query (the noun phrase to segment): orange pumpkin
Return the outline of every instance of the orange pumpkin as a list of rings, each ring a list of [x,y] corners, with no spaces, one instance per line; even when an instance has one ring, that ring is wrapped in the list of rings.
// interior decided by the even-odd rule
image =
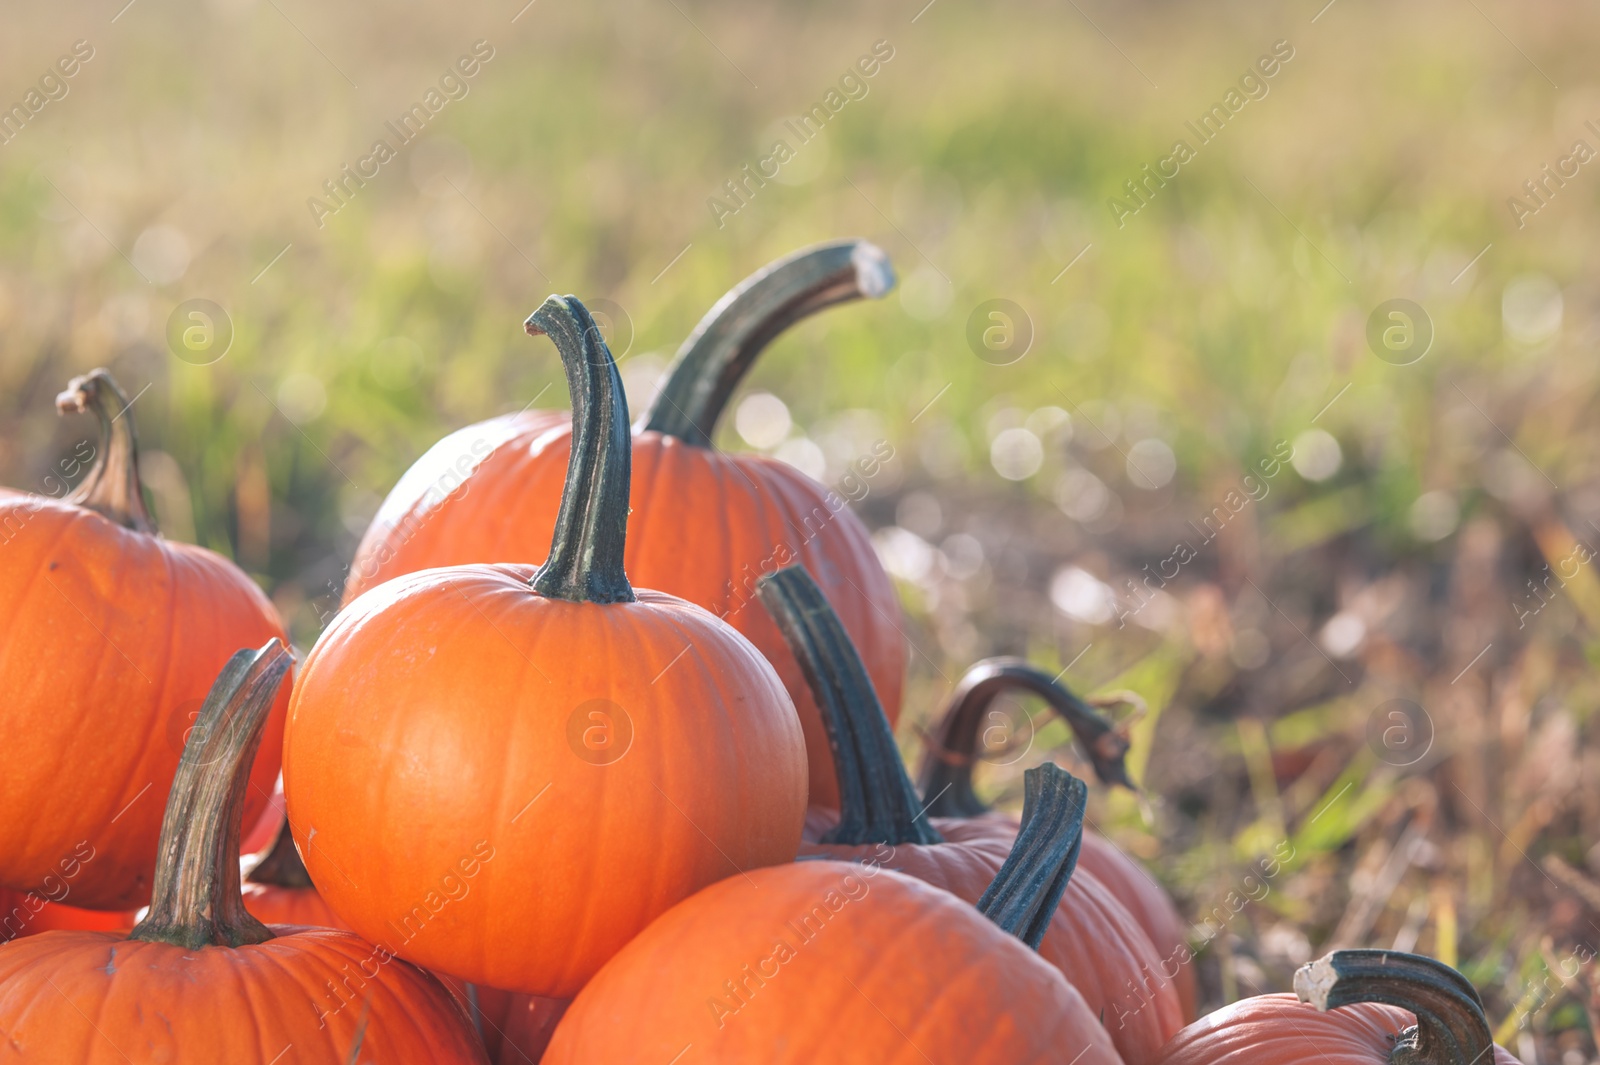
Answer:
[[[0,809],[28,813],[0,819],[0,886],[50,896],[49,881],[67,880],[76,906],[129,911],[149,900],[162,803],[179,763],[186,730],[211,680],[236,648],[284,635],[275,610],[254,583],[230,562],[207,549],[161,539],[147,513],[138,476],[137,437],[128,401],[106,370],[98,369],[72,380],[56,401],[61,412],[88,411],[97,416],[101,433],[92,465],[76,489],[60,498],[22,493],[0,494],[0,711]],[[263,808],[278,767],[285,694],[268,723],[267,748],[254,769],[245,817],[253,821]]]
[[[270,848],[249,862],[241,886],[244,907],[251,915],[264,923],[342,929],[347,927],[327,905],[312,882],[296,850],[288,824],[284,819]]]
[[[1184,1029],[1161,1052],[1157,1065],[1273,1065],[1302,1061],[1339,1065],[1519,1065],[1510,1053],[1494,1044],[1477,990],[1456,970],[1423,956],[1383,950],[1342,950],[1302,967],[1295,975],[1295,994],[1268,994],[1244,999],[1210,1014]]]
[[[1124,763],[1129,741],[1116,728],[1050,674],[1016,658],[992,658],[977,663],[962,677],[937,725],[922,766],[921,785],[929,813],[937,817],[995,819],[1014,830],[1016,822],[1009,815],[994,813],[977,797],[972,780],[977,745],[993,700],[1005,691],[1020,690],[1039,696],[1070,725],[1081,749],[1089,756],[1099,781],[1133,787]],[[1080,866],[1099,880],[1126,906],[1146,933],[1160,957],[1159,977],[1175,984],[1186,1022],[1198,1016],[1198,988],[1187,937],[1187,926],[1170,897],[1138,863],[1099,834],[1086,832]]]
[[[765,346],[788,326],[828,305],[887,292],[894,278],[882,251],[863,241],[846,241],[812,248],[770,265],[721,298],[683,345],[663,389],[633,439],[632,527],[625,562],[638,584],[680,597],[712,611],[750,639],[777,670],[799,712],[811,755],[809,788],[813,803],[838,804],[816,708],[792,658],[766,615],[752,604],[754,581],[765,572],[798,560],[818,578],[868,664],[882,707],[897,715],[907,657],[898,601],[863,526],[840,497],[786,463],[755,454],[726,455],[711,445],[716,422],[741,378]],[[539,562],[556,524],[571,434],[542,412],[501,418],[461,430],[429,452],[395,487],[363,539],[347,583],[346,603],[382,581],[429,567],[488,562]]]
[[[244,912],[239,889],[239,840],[251,759],[262,741],[270,707],[290,667],[290,655],[275,639],[257,652],[241,651],[225,666],[203,707],[172,786],[162,827],[153,899],[146,918],[127,935],[86,931],[44,933],[0,946],[0,1031],[7,1033],[2,1053],[20,1060],[102,1065],[139,1060],[188,1065],[270,1065],[292,1047],[297,1060],[478,1064],[486,1060],[476,1035],[442,986],[433,978],[344,931],[268,928]]]
[[[529,332],[549,334],[561,352],[574,406],[570,470],[548,562],[541,569],[505,564],[432,569],[390,581],[348,605],[313,648],[295,691],[285,745],[284,781],[291,826],[311,877],[333,910],[356,931],[420,964],[480,984],[549,997],[568,997],[650,920],[701,887],[734,872],[793,858],[805,808],[805,747],[798,719],[777,675],[750,642],[705,610],[663,593],[633,590],[621,565],[626,541],[630,451],[626,403],[615,366],[587,311],[577,299],[552,297],[528,321]]]
[[[134,911],[95,911],[64,905],[29,892],[19,892],[0,889],[0,942],[48,931],[65,930],[126,931],[134,926]]]
[[[1081,995],[1032,951],[1056,907],[1081,832],[1082,785],[1052,766],[1031,770],[1028,829],[976,908],[913,877],[871,865],[820,860],[762,869],[716,883],[667,912],[618,954],[577,997],[557,1028],[544,1060],[549,1065],[633,1061],[760,1062],[764,1065],[947,1062],[969,1065],[1121,1065],[1122,1059]]]
[[[546,551],[542,542],[515,553],[471,558],[448,548],[466,533],[456,511],[470,509],[469,496],[483,493],[490,476],[549,432],[570,430],[570,412],[535,408],[502,415],[452,431],[428,448],[398,480],[372,519],[348,569],[342,597],[345,605],[368,589],[394,577],[432,566],[479,561],[530,560]],[[477,476],[479,465],[489,460],[481,480]]]
[[[492,1065],[519,1065],[538,1061],[567,1002],[470,984],[447,975],[439,976],[480,1034]],[[280,818],[280,832],[268,850],[248,864],[241,890],[246,911],[263,923],[315,927],[346,928],[322,899],[301,862],[286,821]]]
[[[812,687],[828,733],[843,800],[837,823],[816,842],[802,844],[800,856],[876,862],[942,888],[970,902],[978,903],[1018,838],[1015,826],[988,819],[927,819],[902,763],[892,733],[877,706],[863,668],[836,616],[802,567],[791,567],[762,579],[759,595],[787,638]],[[1120,1054],[1129,1062],[1146,1062],[1184,1023],[1176,991],[1167,980],[1149,978],[1161,961],[1135,919],[1097,879],[1080,867],[1076,852],[1065,868],[1059,909],[1039,946],[1039,955],[1059,969],[1106,1025]]]
[[[481,1037],[492,1065],[521,1065],[537,1063],[568,1001],[546,998],[474,985],[444,974],[436,974],[462,1008]],[[286,821],[281,821],[279,834],[268,851],[251,862],[241,887],[246,911],[264,923],[315,927],[346,928],[315,889],[296,850]]]

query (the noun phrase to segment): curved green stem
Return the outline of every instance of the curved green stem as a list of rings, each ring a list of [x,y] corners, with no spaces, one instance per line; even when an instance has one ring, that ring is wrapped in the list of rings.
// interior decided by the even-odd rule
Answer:
[[[1389,1059],[1392,1065],[1492,1065],[1495,1060],[1491,1033],[1478,992],[1462,974],[1439,961],[1419,955],[1385,950],[1339,950],[1300,968],[1293,977],[1296,996],[1324,1011],[1355,1003],[1376,1002],[1400,1007],[1416,1015],[1417,1024],[1403,1032]]]
[[[797,564],[760,578],[756,592],[776,623],[800,665],[819,708],[833,757],[841,798],[840,821],[820,842],[851,845],[943,842],[923,812],[864,664],[832,606],[803,566]]]
[[[1039,696],[1068,723],[1102,783],[1122,785],[1134,789],[1124,761],[1130,744],[1109,721],[1051,675],[1018,658],[992,658],[977,663],[964,675],[950,699],[924,759],[920,774],[921,791],[933,817],[973,817],[989,809],[974,792],[972,777],[985,713],[997,695],[1019,688]]]
[[[244,909],[240,889],[239,856],[242,817],[251,764],[261,740],[268,715],[292,661],[289,653],[275,637],[257,651],[241,650],[232,656],[209,691],[185,748],[169,794],[159,842],[152,900],[146,917],[129,933],[132,939],[166,943],[190,949],[260,943],[274,935]]]
[[[719,418],[738,384],[765,346],[793,324],[827,307],[860,298],[882,298],[896,281],[885,253],[866,241],[849,240],[815,246],[769,264],[724,295],[706,314],[680,348],[662,388],[644,419],[643,429],[670,435],[696,446],[709,447]]]
[[[158,530],[146,506],[138,470],[138,438],[128,398],[105,368],[97,368],[84,375],[73,378],[55,400],[59,414],[93,412],[99,423],[99,450],[89,472],[64,500],[93,510],[123,527],[154,535]]]
[[[305,889],[315,887],[296,849],[287,818],[280,827],[272,846],[244,877],[246,882],[293,889]]]
[[[1024,772],[1025,798],[1020,830],[1005,862],[976,907],[1003,929],[1037,950],[1075,869],[1081,849],[1087,794],[1086,784],[1052,763],[1046,763]]]
[[[631,442],[626,399],[614,360],[589,312],[575,296],[552,296],[524,322],[529,335],[548,335],[559,351],[571,395],[573,419],[569,465],[549,555],[532,582],[533,589],[544,596],[578,602],[608,603],[631,602],[636,599],[623,567],[631,476]]]

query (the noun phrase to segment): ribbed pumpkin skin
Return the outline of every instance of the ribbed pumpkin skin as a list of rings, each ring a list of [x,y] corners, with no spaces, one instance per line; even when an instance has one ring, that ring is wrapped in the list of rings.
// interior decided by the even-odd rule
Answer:
[[[1186,925],[1169,896],[1137,862],[1102,836],[1085,830],[1078,867],[1100,881],[1137,921],[1153,945],[1166,973],[1178,970],[1171,978],[1179,997],[1184,1023],[1198,1017],[1198,989],[1193,962],[1189,955]],[[1018,821],[1009,814],[990,812],[971,819],[976,822],[991,822],[1004,828],[1014,838],[1018,828]]]
[[[1187,929],[1172,900],[1138,863],[1101,835],[1085,832],[1078,867],[1100,881],[1137,921],[1156,950],[1163,975],[1177,971],[1170,977],[1179,999],[1182,1021],[1186,1023],[1198,1017],[1198,988],[1193,961],[1188,948]]]
[[[1034,1065],[1120,1065],[1122,1060],[1079,994],[1034,953],[952,895],[888,870],[866,878],[859,864],[809,860],[730,877],[672,908],[618,954],[578,996],[559,1025],[543,1061],[548,1065],[609,1065],[626,1062],[670,1062],[692,1044],[685,1061],[773,1065]],[[811,919],[812,937],[807,941],[790,926],[818,907],[828,920]],[[746,990],[735,1000],[726,983],[744,980]],[[776,961],[778,942],[790,943],[791,958]]]
[[[1205,1016],[1184,1029],[1161,1050],[1157,1065],[1283,1065],[1287,1063],[1314,1062],[1318,1065],[1387,1065],[1396,1035],[1416,1022],[1411,1012],[1384,1004],[1362,1003],[1323,1012],[1289,994],[1270,994],[1247,998]],[[1520,1065],[1510,1053],[1496,1045],[1493,1065]]]
[[[1037,955],[1058,969],[1082,996],[1092,1015],[1104,1018],[1104,1025],[1122,1058],[1131,1065],[1152,1061],[1161,1046],[1184,1026],[1180,1004],[1172,984],[1128,987],[1130,981],[1147,980],[1146,972],[1157,972],[1158,955],[1131,914],[1089,870],[1079,861]],[[989,818],[963,819],[934,818],[929,821],[945,840],[944,844],[865,845],[802,844],[800,856],[822,855],[849,860],[876,860],[884,866],[940,888],[969,903],[977,903],[1007,858],[1017,828]]]
[[[547,999],[488,987],[474,987],[479,1025],[489,1059],[495,1065],[526,1065],[537,1062],[567,1004],[566,1000]],[[346,929],[345,924],[327,905],[316,888],[292,888],[246,881],[241,885],[244,904],[250,914],[265,923],[273,925]],[[466,982],[445,974],[435,974],[470,1018],[473,1006]],[[132,915],[101,914],[88,911],[69,912],[103,919],[104,923],[59,925],[59,927],[132,928]],[[111,923],[113,918],[120,918],[121,924]]]
[[[503,506],[507,495],[515,495],[515,485],[491,485],[500,476],[516,476],[537,441],[554,429],[570,435],[570,412],[535,410],[493,418],[462,428],[443,437],[419,457],[389,492],[358,546],[345,583],[343,601],[346,605],[363,592],[396,576],[426,568],[486,561],[541,562],[549,550],[549,530],[535,546],[537,558],[469,557],[454,547],[464,537],[473,537],[472,524],[483,511],[471,499],[494,490]],[[497,531],[500,536],[516,532],[508,528]],[[474,476],[482,463],[483,479]],[[489,546],[473,540],[472,546]]]
[[[134,926],[134,911],[94,911],[50,902],[37,896],[30,899],[27,893],[0,889],[0,942],[48,931],[63,930],[128,931]]]
[[[128,1061],[191,1065],[266,1065],[294,1061],[344,1062],[354,1041],[367,999],[372,1003],[359,1059],[388,1065],[482,1063],[487,1060],[470,1026],[436,979],[397,959],[375,963],[370,945],[345,932],[284,929],[274,939],[248,947],[191,950],[99,932],[53,932],[0,946],[0,1057],[0,1062],[70,1062],[74,1065],[127,1065]]]
[[[761,574],[794,562],[803,562],[838,613],[870,673],[880,702],[892,723],[898,715],[907,659],[897,598],[862,524],[841,498],[830,508],[825,489],[783,462],[756,455],[732,455],[689,445],[671,436],[649,431],[634,434],[626,570],[634,584],[689,600],[722,617],[754,644],[776,668],[799,713],[810,752],[810,801],[837,806],[837,785],[818,711],[795,659],[752,591]],[[542,562],[548,552],[568,463],[571,428],[545,411],[515,419],[498,419],[451,434],[417,464],[428,471],[451,467],[447,455],[467,452],[474,441],[497,449],[475,467],[463,487],[441,503],[429,486],[439,483],[437,475],[408,473],[389,496],[360,545],[347,583],[346,602],[383,580],[428,567],[487,562]]]
[[[527,587],[533,567],[497,565],[431,570],[387,582],[344,609],[308,657],[291,705],[284,758],[285,794],[299,852],[328,905],[358,933],[425,967],[485,985],[550,997],[570,997],[610,956],[661,912],[705,885],[744,869],[791,860],[798,846],[805,805],[805,749],[799,723],[777,676],[749,642],[702,610],[669,596],[639,589],[637,602],[603,605],[545,598]],[[585,760],[568,728],[597,699],[610,701],[632,721],[632,747],[609,765]]]
[[[0,886],[47,893],[46,876],[69,882],[73,906],[124,911],[148,903],[164,804],[192,717],[221,667],[235,651],[285,637],[273,606],[243,572],[214,552],[127,529],[84,507],[10,492],[0,497],[0,692],[0,810],[28,812],[0,819]],[[269,717],[244,815],[251,823],[265,807],[277,772],[288,686]],[[77,856],[76,873],[67,878],[61,863]]]

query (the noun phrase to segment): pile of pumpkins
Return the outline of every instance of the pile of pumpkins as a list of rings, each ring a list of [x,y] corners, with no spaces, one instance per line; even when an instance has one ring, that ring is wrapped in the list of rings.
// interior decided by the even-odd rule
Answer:
[[[576,297],[550,297],[525,323],[556,346],[569,384],[572,412],[529,410],[466,428],[440,441],[398,482],[357,551],[342,610],[298,664],[268,599],[225,558],[159,537],[140,489],[134,419],[124,393],[103,369],[72,380],[57,406],[99,418],[95,463],[70,495],[0,494],[0,1062],[356,1063],[887,1062],[1270,1065],[1315,1055],[1330,1063],[1478,1063],[1493,1047],[1477,992],[1455,971],[1423,957],[1384,951],[1339,951],[1302,969],[1290,993],[1246,999],[1197,1021],[1194,966],[1175,905],[1133,860],[1084,826],[1087,786],[1049,762],[1027,772],[1021,820],[986,810],[971,787],[975,747],[992,699],[1008,689],[1039,694],[1071,724],[1101,783],[1128,786],[1123,733],[1047,673],[1012,658],[978,663],[951,695],[917,790],[893,740],[906,664],[899,605],[865,530],[839,497],[787,464],[712,446],[719,415],[759,352],[789,325],[833,303],[883,295],[894,283],[885,255],[867,242],[842,240],[770,264],[719,300],[685,343],[648,415],[632,429],[618,371],[594,320]]]

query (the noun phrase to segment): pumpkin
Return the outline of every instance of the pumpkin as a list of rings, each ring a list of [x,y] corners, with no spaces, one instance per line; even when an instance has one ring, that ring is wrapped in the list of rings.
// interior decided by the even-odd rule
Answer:
[[[1184,1029],[1161,1052],[1158,1065],[1281,1065],[1286,1062],[1312,1061],[1330,1065],[1519,1065],[1510,1053],[1494,1044],[1478,993],[1460,973],[1436,960],[1395,950],[1338,950],[1299,969],[1294,978],[1295,994],[1270,994],[1247,998],[1212,1013]]]
[[[538,1061],[566,1005],[566,1000],[550,999],[471,984],[443,974],[436,973],[477,1029],[493,1065],[522,1065]],[[318,893],[296,851],[286,821],[281,822],[280,833],[270,848],[252,862],[241,886],[246,911],[264,923],[337,928],[345,927]]]
[[[1030,949],[1050,919],[1076,854],[1082,814],[1082,784],[1053,766],[1030,770],[1028,826],[977,908],[923,881],[871,864],[816,859],[757,870],[709,886],[664,914],[608,963],[574,1001],[556,1029],[544,1060],[549,1065],[631,1061],[760,1062],[764,1065],[947,1062],[982,1065],[1037,1063],[1120,1065],[1122,1060],[1081,995]]]
[[[65,905],[29,892],[18,892],[0,889],[0,942],[48,931],[70,929],[112,931],[128,931],[134,926],[134,911],[96,911]]]
[[[1103,717],[1050,674],[1014,657],[986,659],[973,666],[958,683],[935,730],[923,763],[919,784],[930,815],[949,818],[997,818],[1015,825],[1008,815],[991,812],[974,791],[972,776],[980,734],[993,700],[1004,691],[1021,690],[1039,696],[1069,724],[1101,781],[1134,788],[1124,763],[1129,741]],[[1175,984],[1186,1022],[1198,1016],[1198,988],[1187,940],[1187,926],[1170,897],[1139,864],[1099,834],[1086,831],[1081,866],[1108,887],[1133,915],[1158,951],[1161,960],[1160,973]]]
[[[480,1033],[492,1065],[517,1065],[538,1060],[566,1005],[566,1000],[549,999],[470,984],[445,975],[437,974]],[[248,864],[241,888],[246,911],[263,923],[338,928],[345,926],[320,897],[299,857],[286,821],[280,820],[280,832],[269,849]]]
[[[342,928],[346,927],[326,904],[312,882],[296,849],[287,823],[284,819],[271,847],[248,863],[241,887],[244,907],[251,915],[264,923],[317,927]]]
[[[0,809],[28,813],[0,819],[0,887],[50,896],[48,881],[69,879],[74,905],[97,910],[132,910],[149,900],[162,802],[179,764],[185,732],[211,680],[237,647],[284,636],[276,611],[252,581],[233,564],[205,548],[162,540],[146,508],[139,479],[137,435],[125,395],[103,368],[72,380],[56,400],[60,412],[93,412],[100,426],[94,461],[75,490],[59,498],[11,491],[0,495],[0,685],[0,736]],[[246,815],[252,822],[264,807],[277,769],[286,693],[269,720],[266,751],[254,767]]]
[[[353,929],[416,963],[483,985],[549,997],[568,998],[650,920],[705,885],[732,873],[793,858],[804,818],[806,762],[800,723],[777,675],[748,640],[709,612],[673,596],[632,588],[624,569],[631,456],[626,402],[614,363],[587,311],[574,297],[551,297],[526,323],[530,333],[550,335],[560,352],[574,401],[570,470],[547,563],[540,569],[505,563],[433,569],[388,581],[346,607],[314,646],[295,691],[285,743],[284,781],[290,824],[311,877],[334,912]]]
[[[978,902],[1014,846],[1016,826],[989,819],[927,819],[860,662],[835,614],[802,567],[791,567],[764,578],[758,587],[761,600],[775,618],[812,685],[827,730],[840,785],[842,804],[837,823],[816,842],[802,844],[799,857],[873,861],[944,889],[972,903]],[[1176,991],[1159,973],[1160,958],[1142,929],[1111,891],[1081,867],[1068,867],[1058,910],[1039,948],[1040,956],[1060,970],[1105,1024],[1124,1061],[1144,1063],[1185,1023]]]
[[[797,707],[811,754],[809,788],[813,803],[838,804],[820,721],[796,664],[767,616],[753,604],[754,581],[764,573],[793,561],[803,562],[821,583],[868,664],[882,706],[897,715],[907,657],[897,597],[863,526],[840,497],[787,464],[758,454],[725,455],[711,444],[716,423],[741,378],[767,344],[791,324],[828,305],[887,292],[894,279],[883,252],[867,242],[845,241],[811,248],[770,265],[721,298],[683,344],[662,390],[633,438],[632,530],[624,562],[638,584],[692,601],[731,623],[773,663]],[[541,561],[557,518],[571,432],[542,417],[512,416],[462,430],[440,454],[429,453],[394,489],[361,542],[346,589],[346,603],[382,581],[425,568],[469,563]],[[440,469],[455,470],[441,481]]]
[[[136,1060],[191,1065],[270,1065],[293,1047],[296,1060],[343,1061],[376,1060],[392,1063],[480,1063],[486,1060],[476,1034],[437,980],[344,931],[263,926],[243,909],[239,886],[239,842],[251,761],[262,741],[275,696],[290,669],[290,655],[276,639],[255,652],[241,651],[226,664],[203,706],[173,782],[161,831],[153,897],[147,916],[129,933],[53,931],[0,946],[0,1023],[9,1053],[24,1060],[108,1065]]]
[[[475,985],[443,974],[436,973],[476,1028],[493,1065],[519,1065],[538,1061],[566,1004],[565,1000],[549,999]],[[279,833],[265,852],[248,861],[241,889],[246,911],[264,923],[337,928],[346,927],[321,898],[297,853],[287,822],[280,816]]]
[[[378,508],[348,568],[341,601],[345,605],[366,590],[393,577],[432,566],[477,561],[495,561],[541,554],[543,543],[474,559],[448,548],[467,533],[457,511],[473,510],[466,518],[480,522],[485,517],[468,501],[472,493],[484,493],[484,486],[501,465],[516,465],[525,450],[547,433],[570,428],[570,412],[530,408],[468,425],[444,436],[427,449],[399,479]],[[479,465],[489,460],[481,481],[476,476]],[[506,472],[508,482],[516,473]]]

